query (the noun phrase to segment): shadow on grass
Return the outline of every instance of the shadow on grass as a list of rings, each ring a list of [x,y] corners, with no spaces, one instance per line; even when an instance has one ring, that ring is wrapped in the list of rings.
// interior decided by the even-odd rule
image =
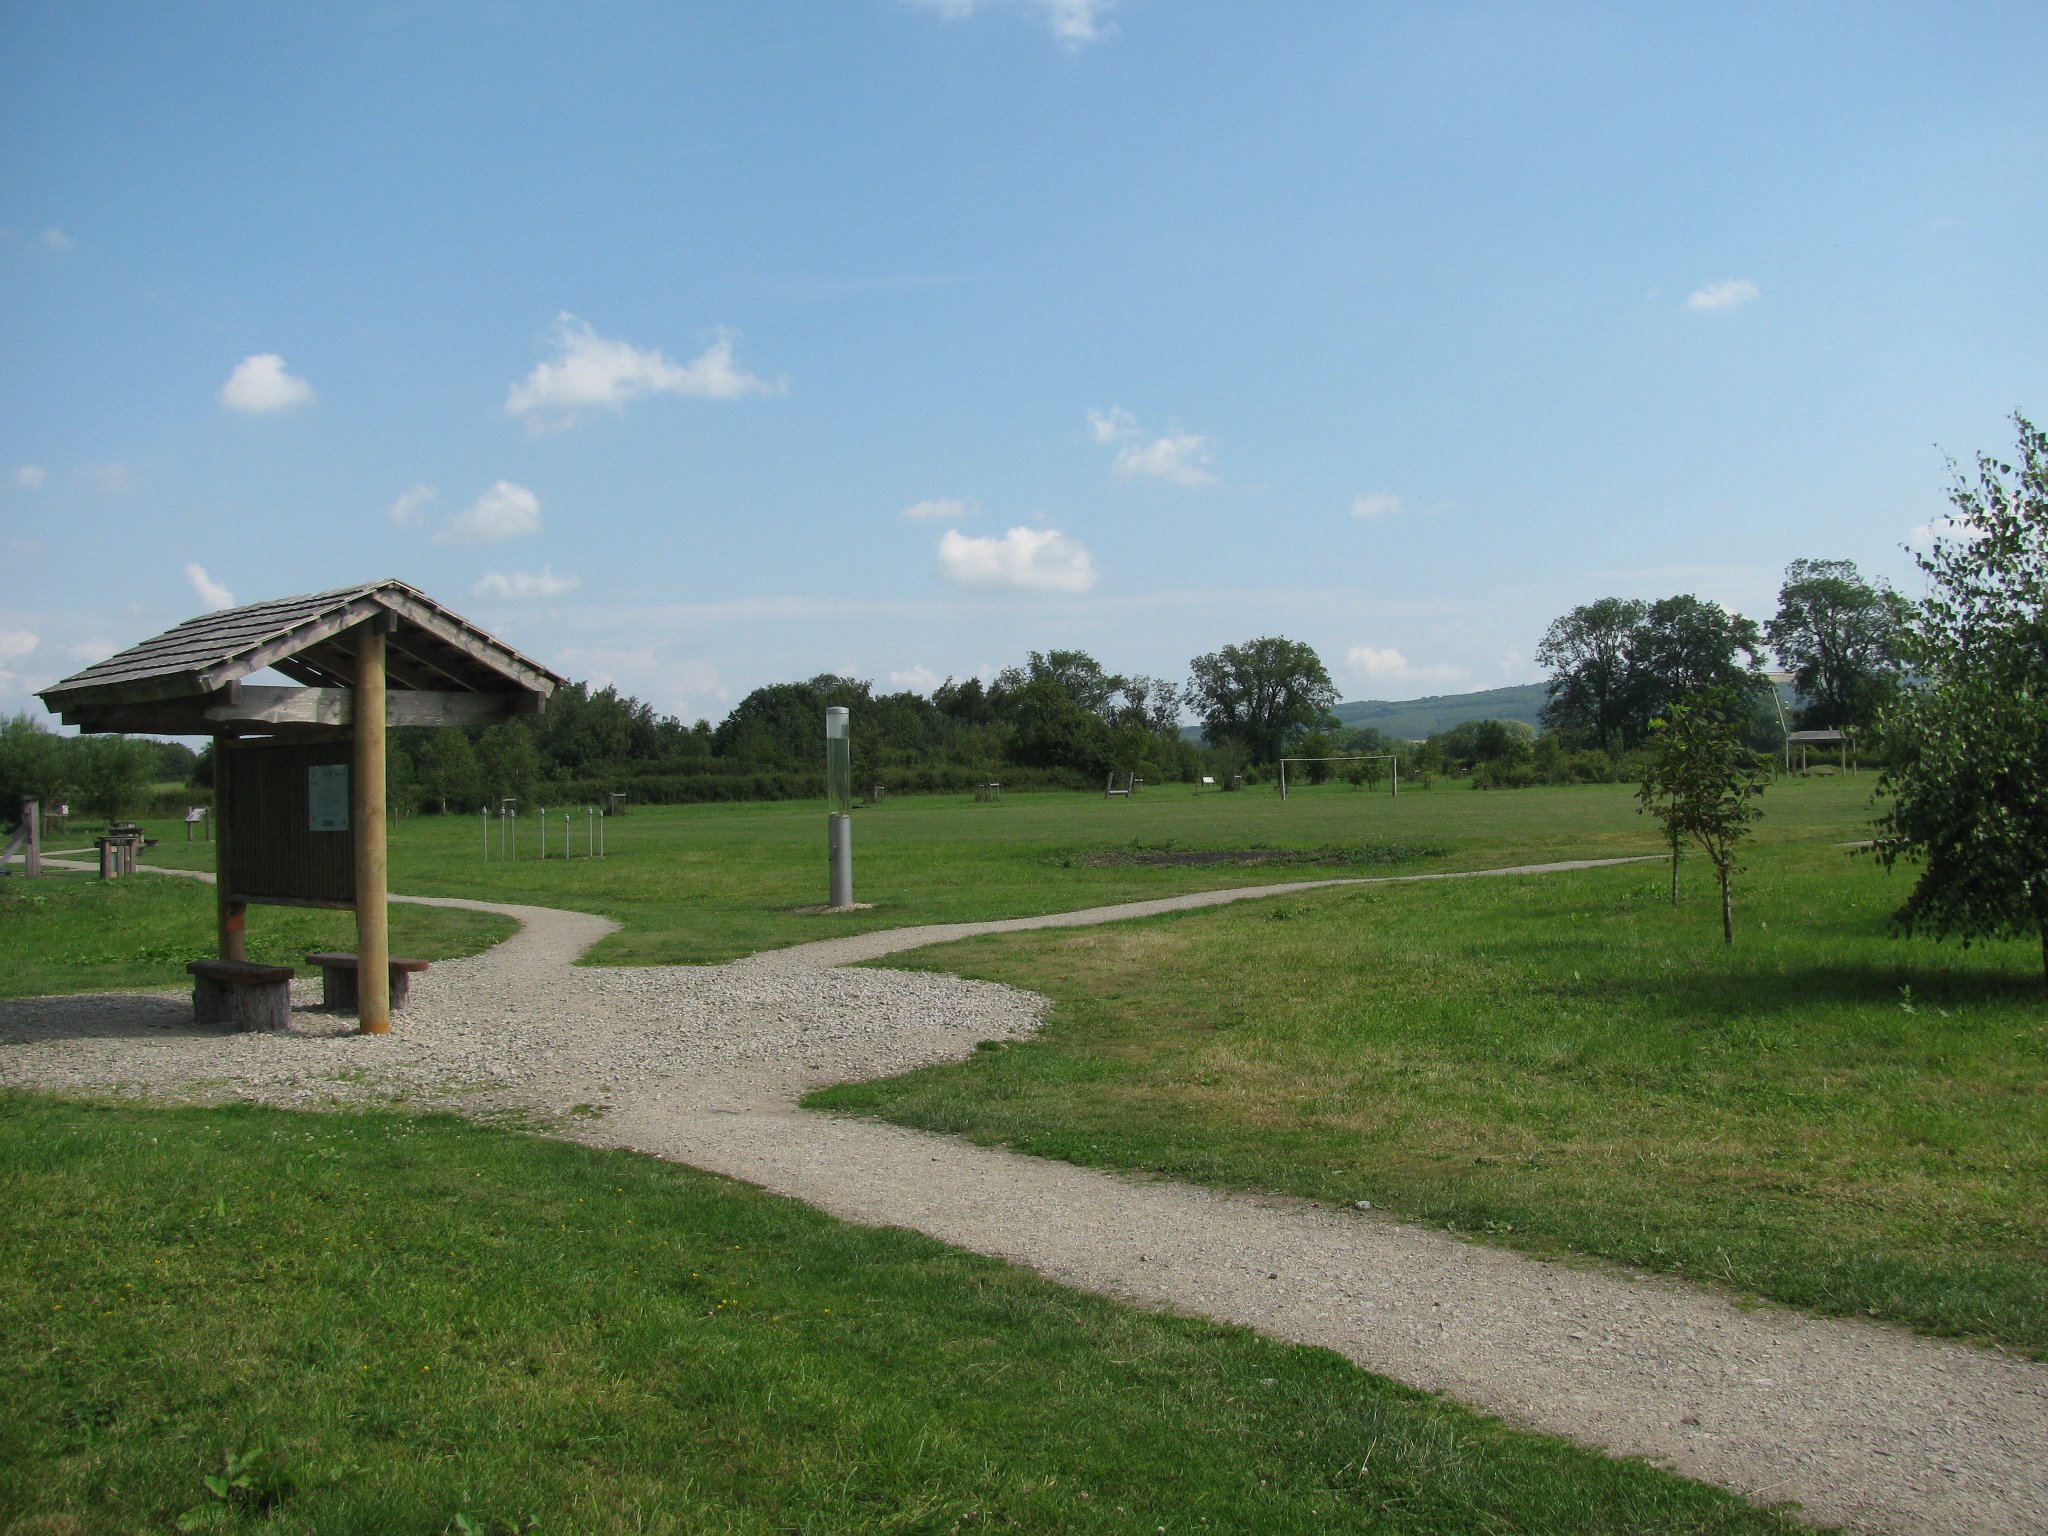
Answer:
[[[2039,977],[2030,973],[1963,971],[1904,963],[1890,966],[1815,964],[1747,970],[1718,970],[1705,966],[1682,965],[1648,974],[1607,974],[1569,983],[1565,990],[1586,999],[1609,999],[1647,1015],[1731,1018],[1794,1014],[1817,1007],[1889,1008],[1905,1016],[1983,1008],[2048,1007],[2048,993]]]

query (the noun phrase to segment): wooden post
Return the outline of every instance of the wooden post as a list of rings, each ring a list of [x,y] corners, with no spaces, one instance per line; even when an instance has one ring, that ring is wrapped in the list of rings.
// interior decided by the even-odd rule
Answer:
[[[40,833],[41,815],[39,798],[30,797],[23,800],[24,823],[26,831],[26,844],[24,852],[24,875],[30,877],[40,876],[41,871],[41,844]]]
[[[245,904],[231,899],[232,868],[232,843],[230,831],[230,765],[231,737],[217,733],[213,738],[214,758],[215,815],[221,819],[221,825],[214,844],[216,868],[215,885],[219,959],[225,961],[246,961]]]
[[[386,667],[387,633],[381,617],[358,627],[354,710],[351,825],[354,839],[359,1033],[386,1034],[390,1029],[386,819]]]

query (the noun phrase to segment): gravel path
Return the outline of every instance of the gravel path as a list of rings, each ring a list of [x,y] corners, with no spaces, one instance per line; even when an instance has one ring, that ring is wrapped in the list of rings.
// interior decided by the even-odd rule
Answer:
[[[551,1117],[567,1137],[679,1159],[794,1196],[849,1220],[906,1226],[1119,1298],[1244,1324],[1278,1338],[1329,1347],[1370,1369],[1544,1431],[1654,1461],[1765,1501],[1796,1500],[1810,1517],[1873,1531],[2037,1533],[2048,1529],[2048,1367],[1892,1328],[1735,1305],[1714,1292],[1667,1279],[1539,1262],[1363,1212],[1114,1176],[879,1124],[801,1113],[795,1101],[808,1088],[958,1058],[983,1039],[1021,1037],[1036,1028],[1042,999],[1010,988],[937,975],[842,967],[854,961],[970,934],[1102,922],[1361,881],[1327,880],[1221,891],[1038,918],[888,931],[823,941],[714,967],[594,969],[571,962],[615,925],[601,918],[540,908],[433,898],[520,919],[520,933],[484,955],[434,965],[387,1037],[355,1036],[350,1021],[312,1011],[314,980],[284,1033],[248,1036],[195,1029],[183,992],[33,999],[0,1005],[0,1086],[307,1106],[368,1101]],[[1526,874],[1624,861],[1602,860],[1484,872]]]

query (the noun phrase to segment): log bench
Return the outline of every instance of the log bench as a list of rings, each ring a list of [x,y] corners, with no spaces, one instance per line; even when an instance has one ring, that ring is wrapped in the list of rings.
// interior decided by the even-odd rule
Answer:
[[[200,960],[189,962],[186,968],[194,978],[193,998],[196,1022],[201,1025],[224,1025],[237,1030],[276,1030],[288,1025],[290,1013],[290,983],[296,973],[293,968],[223,960]]]
[[[306,955],[307,964],[319,966],[322,972],[323,1006],[330,1011],[353,1012],[359,1010],[358,955],[347,952],[313,952]],[[408,999],[410,974],[428,970],[429,962],[418,959],[391,957],[388,962],[389,1005],[393,1012],[403,1007]]]

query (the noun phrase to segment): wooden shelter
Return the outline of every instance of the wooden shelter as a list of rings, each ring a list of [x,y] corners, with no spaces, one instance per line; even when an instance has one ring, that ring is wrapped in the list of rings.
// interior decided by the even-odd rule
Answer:
[[[245,962],[244,918],[251,903],[351,908],[356,913],[360,1028],[378,1034],[389,1028],[385,749],[387,727],[477,725],[538,712],[563,679],[398,580],[388,580],[228,609],[197,617],[40,691],[45,706],[81,731],[212,735],[214,742],[219,949],[222,962]],[[298,686],[263,686],[243,681],[269,668]]]
[[[1789,771],[1791,754],[1796,751],[1801,773],[1805,772],[1809,765],[1809,755],[1812,748],[1818,746],[1835,746],[1839,751],[1841,768],[1846,772],[1854,772],[1856,767],[1852,754],[1852,733],[1831,729],[1789,732],[1786,737]]]

